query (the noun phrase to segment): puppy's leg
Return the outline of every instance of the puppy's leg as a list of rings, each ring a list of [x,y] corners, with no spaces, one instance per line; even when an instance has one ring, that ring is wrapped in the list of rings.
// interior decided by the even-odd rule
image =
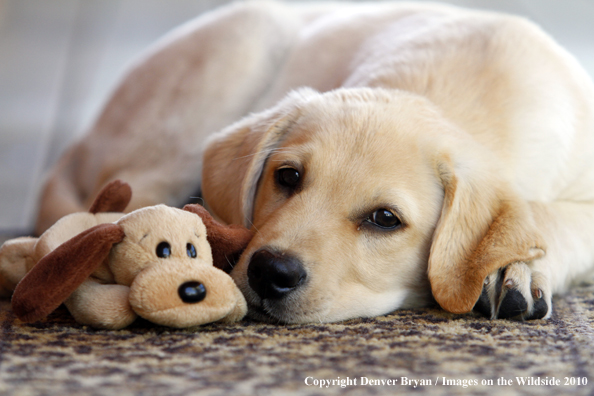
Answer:
[[[594,270],[594,203],[556,202],[547,204],[539,203],[531,203],[535,219],[547,243],[546,255],[531,262],[515,262],[489,275],[485,281],[482,294],[475,307],[477,311],[492,318],[504,318],[538,319],[551,317],[552,309],[552,294],[566,291],[570,285],[582,279]]]
[[[300,23],[299,16],[281,4],[239,3],[202,16],[177,29],[159,42],[143,56],[122,80],[89,133],[61,158],[56,168],[52,170],[42,193],[36,231],[40,233],[69,212],[86,210],[104,184],[118,177],[129,183],[133,191],[133,197],[128,210],[159,203],[178,205],[187,201],[200,183],[202,146],[206,137],[251,111],[257,99],[264,94],[282,66],[283,61],[293,42]]]

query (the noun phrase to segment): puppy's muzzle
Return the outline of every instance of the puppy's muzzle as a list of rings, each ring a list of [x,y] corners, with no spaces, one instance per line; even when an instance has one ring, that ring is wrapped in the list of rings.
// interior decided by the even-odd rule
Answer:
[[[247,272],[250,287],[256,292],[261,299],[281,299],[301,286],[304,282],[307,274],[300,260],[288,254],[277,254],[265,249],[261,249],[254,253],[250,261]]]

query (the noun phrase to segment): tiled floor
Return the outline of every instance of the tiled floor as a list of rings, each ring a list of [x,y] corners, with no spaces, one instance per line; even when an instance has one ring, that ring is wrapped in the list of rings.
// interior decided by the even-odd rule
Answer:
[[[89,125],[116,81],[126,63],[143,48],[172,27],[202,12],[228,2],[222,0],[0,0],[0,233],[26,233],[30,229],[35,213],[35,203],[45,170],[54,162],[67,143],[81,133]],[[527,16],[540,24],[581,61],[594,77],[594,2],[589,0],[458,0],[447,2],[459,5],[505,11]]]

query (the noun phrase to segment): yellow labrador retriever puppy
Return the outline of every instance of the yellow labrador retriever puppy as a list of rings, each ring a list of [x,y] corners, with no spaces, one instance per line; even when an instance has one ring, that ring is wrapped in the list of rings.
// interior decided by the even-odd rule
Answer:
[[[594,268],[594,90],[592,82],[575,60],[537,27],[523,18],[438,5],[412,3],[318,4],[293,5],[259,2],[233,5],[201,17],[177,29],[154,46],[130,69],[90,132],[63,156],[49,177],[41,201],[37,231],[41,231],[68,212],[83,211],[104,184],[118,177],[130,183],[135,193],[130,209],[160,203],[179,205],[200,185],[209,208],[224,222],[250,225],[257,233],[231,273],[246,297],[253,316],[285,322],[332,321],[385,314],[399,308],[424,306],[434,299],[446,310],[459,313],[476,309],[493,318],[548,318],[551,313],[551,297]]]

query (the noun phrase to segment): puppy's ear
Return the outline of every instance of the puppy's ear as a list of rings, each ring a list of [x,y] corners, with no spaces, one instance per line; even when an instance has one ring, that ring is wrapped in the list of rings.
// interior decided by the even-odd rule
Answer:
[[[130,185],[119,180],[115,180],[107,184],[99,193],[88,212],[95,214],[102,212],[123,212],[131,200],[132,193]]]
[[[100,224],[81,233],[67,241],[45,256],[37,263],[17,285],[12,298],[13,311],[19,319],[28,322],[39,320],[47,316],[69,297],[95,270],[104,260],[108,256],[113,244],[121,242],[124,237],[124,232],[119,225],[111,224]]]
[[[195,204],[184,205],[184,210],[194,213],[200,216],[207,230],[207,239],[211,247],[214,266],[228,273],[233,269],[232,264],[235,258],[246,248],[253,236],[252,232],[243,226],[234,224],[226,226],[221,224],[214,220],[207,210],[202,206]]]
[[[535,226],[531,210],[527,202],[520,199],[497,182],[495,177],[468,166],[456,166],[449,156],[445,155],[439,158],[436,165],[438,175],[444,187],[444,200],[441,215],[435,231],[430,253],[428,273],[433,294],[436,300],[445,310],[455,313],[463,313],[471,311],[480,295],[486,276],[499,268],[516,261],[529,261],[544,255],[545,245]]]
[[[259,179],[268,156],[277,148],[299,116],[299,106],[311,96],[318,93],[309,89],[303,89],[290,94],[275,107],[263,112],[251,115],[213,136],[207,143],[203,159],[202,191],[209,208],[227,223],[250,225],[254,201]]]

